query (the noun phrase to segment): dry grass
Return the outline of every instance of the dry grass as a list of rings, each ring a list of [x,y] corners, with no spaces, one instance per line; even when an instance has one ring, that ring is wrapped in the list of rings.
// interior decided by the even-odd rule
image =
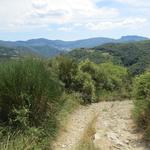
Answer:
[[[95,124],[97,119],[97,115],[95,115],[95,116],[90,122],[85,130],[84,134],[79,144],[77,145],[76,150],[96,150],[96,147],[95,149],[93,141],[94,137],[95,133],[96,133],[95,128]]]

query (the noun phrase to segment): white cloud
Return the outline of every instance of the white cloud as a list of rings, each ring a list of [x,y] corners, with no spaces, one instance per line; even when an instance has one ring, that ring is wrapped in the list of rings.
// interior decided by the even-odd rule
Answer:
[[[73,30],[73,28],[71,27],[62,27],[58,28],[59,31],[63,31],[67,32]]]
[[[32,10],[27,18],[29,18],[26,20],[37,20],[37,23],[40,19],[40,22],[44,22],[48,24],[53,23],[57,23],[61,24],[66,23],[80,23],[85,22],[90,20],[103,19],[107,19],[116,17],[119,13],[117,9],[111,8],[97,8],[94,1],[92,0],[62,0],[54,0],[56,1],[50,0],[45,0],[43,3],[43,0],[33,0],[32,5]]]
[[[95,4],[95,0],[43,0],[16,0],[12,1],[6,0],[4,1],[0,1],[0,21],[1,25],[3,23],[6,28],[8,24],[13,24],[11,25],[17,28],[17,27],[21,27],[33,26],[33,25],[37,26],[44,25],[42,24],[48,25],[54,23],[54,24],[75,23],[79,23],[86,22],[90,20],[105,19],[113,18],[117,16],[118,16],[119,12],[118,13],[117,9],[111,8],[97,8]]]
[[[119,2],[130,5],[134,7],[141,7],[139,8],[143,7],[147,7],[145,8],[150,7],[150,0],[114,0],[118,2]]]
[[[32,2],[32,7],[36,9],[40,9],[48,7],[47,6],[47,1],[43,0],[44,1],[38,0]]]
[[[119,8],[98,7],[96,6],[96,2],[105,1],[103,0],[12,0],[14,1],[6,0],[0,0],[0,30],[10,30],[14,31],[28,29],[43,27],[44,28],[50,28],[47,26],[51,25],[58,25],[58,30],[63,31],[70,31],[77,28],[85,28],[91,30],[101,30],[112,29],[118,27],[132,27],[137,25],[137,24],[141,25],[147,22],[148,19],[137,16],[133,17],[132,15],[124,17],[119,11]],[[140,6],[143,8],[150,6],[150,0],[112,0],[119,2],[127,4],[131,6]]]
[[[90,23],[86,24],[86,28],[88,28],[90,30],[106,30],[115,28],[119,28],[122,27],[120,28],[129,27],[127,28],[135,27],[135,24],[137,27],[137,25],[139,26],[144,23],[148,21],[144,18],[128,18],[126,19],[125,19],[121,21],[114,21],[116,22],[110,21],[95,23]]]

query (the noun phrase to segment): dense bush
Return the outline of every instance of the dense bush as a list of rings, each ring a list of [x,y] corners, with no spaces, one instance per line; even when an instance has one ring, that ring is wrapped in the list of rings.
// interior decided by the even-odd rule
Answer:
[[[150,140],[150,72],[147,72],[142,75],[141,75],[135,79],[134,84],[133,93],[135,98],[134,105],[135,103],[134,112],[134,116],[137,123],[139,127],[141,127],[145,132],[146,138]]]
[[[66,91],[70,93],[71,92],[77,92],[81,94],[83,99],[85,103],[89,103],[93,101],[95,97],[95,90],[94,83],[90,74],[85,71],[83,71],[82,64],[79,64],[73,60],[67,57],[59,56],[61,57],[58,57],[54,60],[51,61],[50,65],[52,68],[56,68],[53,70],[57,70],[57,73],[60,80],[61,80],[65,87]],[[88,62],[91,63],[93,62]],[[92,69],[92,67],[90,68]],[[90,71],[92,72],[92,70]],[[87,66],[88,68],[88,65]]]
[[[65,57],[60,57],[59,62],[59,77],[62,82],[65,83],[65,88],[69,89],[70,88],[72,87],[72,84],[74,77],[77,73],[77,69],[78,67],[76,62],[75,64],[75,61],[69,58]]]
[[[98,65],[88,60],[84,60],[86,61],[82,61],[79,65],[80,70],[87,73],[91,75],[92,79],[95,83],[96,88],[100,89],[104,89],[110,91],[118,90],[125,86],[124,84],[125,84],[128,78],[128,73],[126,68],[116,65],[115,65],[111,63],[103,63]]]
[[[96,82],[97,82],[98,77],[99,79],[98,75],[99,69],[98,65],[93,62],[92,62],[88,59],[85,60],[80,62],[79,65],[79,69],[83,72],[85,72],[91,75],[93,81]]]
[[[85,103],[92,103],[90,102],[94,101],[95,97],[95,88],[94,83],[90,75],[91,74],[89,74],[85,72],[79,71],[77,75],[76,77],[75,75],[74,86],[74,90],[81,93],[83,99]]]
[[[111,63],[104,63],[99,65],[99,79],[98,79],[100,83],[101,88],[109,91],[120,90],[125,87],[126,87],[126,83],[128,79],[128,73],[126,68],[116,65],[114,65]]]
[[[128,72],[126,68],[110,63],[95,64],[97,63],[92,62],[88,59],[82,61],[78,63],[71,59],[67,57],[61,56],[62,57],[57,57],[55,60],[51,61],[50,66],[56,70],[59,78],[63,83],[64,84],[67,91],[71,92],[75,91],[80,93],[85,103],[94,102],[98,100],[100,95],[103,95],[104,93],[111,92],[116,92],[120,95],[129,96],[127,95],[128,81]],[[118,95],[114,93],[113,95]]]
[[[61,87],[58,81],[51,74],[45,67],[44,63],[40,60],[26,59],[28,60],[23,60],[13,61],[5,63],[1,63],[0,66],[0,118],[1,122],[4,122],[10,125],[10,124],[15,126],[15,127],[19,126],[38,125],[48,116],[48,112],[52,112],[53,110],[53,104],[57,98],[61,95]]]

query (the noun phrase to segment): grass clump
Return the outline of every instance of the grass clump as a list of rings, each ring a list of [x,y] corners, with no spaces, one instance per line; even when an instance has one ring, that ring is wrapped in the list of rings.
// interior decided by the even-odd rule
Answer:
[[[83,134],[82,138],[78,144],[76,148],[76,150],[97,150],[95,147],[93,142],[95,133],[96,133],[95,129],[95,125],[97,117],[96,115],[92,120],[92,122],[91,120],[84,132],[84,136]]]
[[[148,140],[150,140],[150,109],[150,72],[147,72],[135,78],[133,91],[134,97],[135,98],[134,105],[135,105],[133,113],[134,119],[135,119],[138,126],[139,127],[142,129],[143,129],[145,137]]]

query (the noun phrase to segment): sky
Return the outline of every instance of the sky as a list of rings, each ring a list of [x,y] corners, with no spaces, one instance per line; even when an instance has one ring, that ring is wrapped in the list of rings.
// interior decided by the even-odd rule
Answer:
[[[129,35],[138,35],[143,36],[150,37],[150,0],[0,0],[0,40],[9,40],[13,41],[20,40],[24,40],[36,38],[40,38],[68,40],[73,40],[89,38],[96,37],[103,37],[118,38],[122,36]]]

